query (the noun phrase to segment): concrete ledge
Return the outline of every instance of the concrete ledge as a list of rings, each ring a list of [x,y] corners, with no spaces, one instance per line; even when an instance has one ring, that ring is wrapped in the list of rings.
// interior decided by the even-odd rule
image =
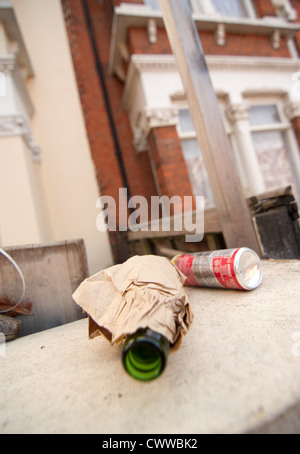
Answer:
[[[300,326],[299,293],[300,261],[264,261],[264,280],[257,290],[250,292],[191,288],[187,289],[195,316],[194,322],[179,351],[171,354],[167,368],[160,378],[148,384],[134,381],[124,372],[120,361],[121,347],[113,347],[103,338],[88,340],[86,319],[18,339],[6,345],[6,356],[0,356],[0,433],[62,433],[143,434],[260,433],[300,433]]]

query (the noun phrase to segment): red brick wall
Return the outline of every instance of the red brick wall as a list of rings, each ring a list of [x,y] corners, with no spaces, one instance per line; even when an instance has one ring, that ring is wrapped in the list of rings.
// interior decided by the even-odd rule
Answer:
[[[69,38],[73,61],[89,142],[99,188],[101,195],[110,195],[118,202],[119,188],[124,187],[124,182],[122,177],[111,130],[106,106],[96,67],[81,0],[62,0],[66,26]],[[111,108],[127,176],[130,194],[144,196],[149,200],[152,195],[156,195],[156,189],[147,153],[137,154],[132,145],[132,133],[128,117],[122,106],[122,97],[124,86],[117,78],[108,75],[108,70],[113,10],[110,1],[99,2],[95,0],[89,0],[88,3],[93,20],[94,29],[96,34],[97,44]],[[118,260],[119,239],[112,233],[112,242],[116,260]]]
[[[148,198],[155,193],[155,187],[150,165],[146,153],[137,154],[132,145],[132,133],[127,113],[123,110],[122,99],[124,85],[115,77],[109,76],[108,72],[112,19],[112,11],[109,1],[101,3],[95,0],[89,0],[89,5],[92,17],[97,43],[108,95],[111,107],[125,166],[126,173],[129,178],[129,188],[132,195],[137,194],[142,195]],[[102,194],[108,194],[117,197],[116,190],[124,185],[120,178],[120,173],[108,121],[108,117],[95,67],[95,62],[93,56],[83,48],[80,57],[74,61],[77,77],[81,91],[82,102],[95,165],[99,179]],[[71,0],[71,6],[76,21],[80,21],[80,27],[76,30],[77,36],[77,46],[90,45],[84,20],[80,0]]]
[[[96,69],[90,41],[82,7],[81,1],[77,0],[62,0],[67,28],[80,97],[91,151],[99,186],[103,195],[106,194],[115,196],[117,187],[122,186],[122,180],[117,160],[114,155],[114,146],[109,124],[107,112]],[[112,192],[109,188],[115,182],[116,189]]]
[[[204,50],[207,55],[225,55],[246,56],[290,58],[290,53],[285,38],[281,38],[280,49],[274,49],[271,42],[270,36],[258,35],[250,35],[252,34],[243,35],[228,33],[226,35],[226,41],[224,46],[217,46],[214,35],[208,32],[200,32],[200,36]]]
[[[209,55],[227,55],[246,56],[273,57],[290,58],[290,53],[287,46],[286,38],[282,37],[279,49],[274,49],[271,42],[270,36],[254,35],[249,34],[245,35],[230,33],[226,33],[226,42],[224,46],[218,46],[213,32],[200,31],[200,36],[205,53]],[[170,54],[171,50],[165,30],[158,29],[158,36],[157,43],[151,44],[149,43],[146,29],[138,28],[131,28],[128,33],[128,46],[131,54]],[[257,16],[261,18],[265,16],[276,16],[275,8],[271,0],[253,0]],[[295,8],[300,12],[300,2],[297,0],[293,0]],[[130,3],[143,3],[143,1],[135,1],[131,0]],[[299,47],[300,49],[300,34],[298,34]]]
[[[117,201],[119,188],[124,186],[116,154],[103,94],[96,69],[95,63],[81,0],[62,0],[73,60],[90,146],[100,190],[102,195],[107,194],[113,196]],[[112,108],[113,118],[117,129],[117,133],[122,152],[126,173],[130,181],[130,193],[142,195],[148,198],[155,193],[155,186],[148,158],[146,153],[136,154],[132,146],[132,134],[128,117],[122,106],[121,102],[124,86],[116,77],[109,77],[108,71],[112,18],[112,9],[109,1],[102,4],[94,0],[89,0],[88,4],[90,9],[96,34],[98,48],[109,99]]]
[[[95,63],[84,17],[81,0],[62,0],[65,9],[66,21],[79,90],[81,98],[92,155],[95,165],[95,169],[101,193],[112,195],[117,199],[118,188],[123,186],[119,165],[116,156],[103,96],[95,67]],[[146,153],[137,155],[132,146],[132,134],[127,114],[123,110],[121,101],[124,85],[115,77],[108,77],[108,67],[113,9],[110,1],[99,2],[95,0],[89,0],[89,5],[93,19],[101,61],[106,79],[106,84],[115,122],[124,160],[126,173],[130,180],[130,191],[132,195],[137,194],[143,195],[148,198],[155,193],[155,187],[148,158]],[[252,55],[282,57],[289,57],[288,51],[283,41],[280,50],[273,49],[269,37],[252,35],[240,36],[227,33],[225,46],[217,46],[213,33],[201,32],[201,38],[205,52],[212,55]],[[159,29],[157,43],[149,44],[146,29],[132,28],[128,34],[128,41],[129,49],[132,54],[150,53],[155,54],[171,54],[171,49],[165,31]],[[260,1],[256,0],[255,5],[259,15],[274,14],[274,9],[271,0]],[[121,1],[114,1],[115,5],[120,5]],[[129,3],[144,3],[136,0]]]
[[[258,35],[250,35],[252,34],[243,35],[231,33],[226,33],[226,41],[224,46],[219,46],[216,42],[214,33],[206,31],[200,31],[200,37],[204,51],[208,55],[224,55],[247,56],[290,58],[290,53],[287,44],[286,39],[282,36],[279,50],[273,48],[271,41],[270,36]],[[128,34],[128,47],[130,54],[170,54],[172,53],[166,32],[158,28],[157,42],[153,44],[149,42],[147,35],[147,30],[143,28],[130,28]]]
[[[252,0],[256,11],[257,16],[261,18],[261,17],[268,16],[276,16],[276,14],[274,6],[271,0]]]
[[[158,28],[157,32],[157,43],[149,43],[149,41],[146,28],[133,27],[129,29],[128,34],[128,46],[130,54],[172,54],[172,52],[167,35],[166,31]]]
[[[104,97],[96,67],[81,0],[61,0],[64,8],[66,26],[68,34],[90,147],[100,191],[102,195],[112,195],[117,201],[119,188],[124,186],[110,125]],[[123,0],[87,0],[91,12],[100,58],[117,135],[129,184],[130,195],[144,195],[149,202],[151,196],[157,194],[150,164],[147,153],[137,154],[132,146],[132,133],[128,117],[122,106],[122,97],[124,85],[117,77],[108,75],[108,70],[113,13],[113,6],[118,6]],[[149,135],[150,152],[155,166],[161,193],[170,197],[174,195],[193,195],[177,132],[175,127],[155,128]],[[205,52],[211,55],[226,55],[284,57],[290,57],[285,41],[283,38],[279,50],[274,50],[269,36],[226,34],[226,46],[218,46],[213,32],[201,32],[200,35]],[[132,27],[128,32],[128,46],[130,54],[172,54],[166,32],[158,28],[158,38],[156,43],[150,45],[146,29]],[[276,15],[271,0],[253,0],[258,16]],[[118,233],[111,233],[111,241],[116,261],[120,261],[123,245]],[[293,123],[300,144],[300,118]],[[293,5],[300,15],[300,1],[292,0]],[[126,0],[125,2],[143,4],[142,0]],[[297,40],[300,50],[300,33]]]

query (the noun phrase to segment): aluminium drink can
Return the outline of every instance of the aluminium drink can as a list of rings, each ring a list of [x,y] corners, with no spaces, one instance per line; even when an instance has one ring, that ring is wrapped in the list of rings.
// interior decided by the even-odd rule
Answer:
[[[262,278],[262,271],[260,258],[252,249],[245,248],[230,249],[178,255],[171,260],[186,277],[184,285],[189,286],[209,287],[233,289],[248,290],[252,290],[256,288],[260,285]]]

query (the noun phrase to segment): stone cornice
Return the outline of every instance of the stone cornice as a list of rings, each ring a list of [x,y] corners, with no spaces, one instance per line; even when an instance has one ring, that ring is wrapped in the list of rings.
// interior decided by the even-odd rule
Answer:
[[[209,69],[216,71],[228,70],[237,71],[261,71],[296,72],[300,70],[300,60],[283,58],[253,57],[225,56],[206,56],[206,61]],[[140,74],[144,72],[177,72],[177,66],[175,58],[173,55],[133,55],[131,58],[131,70],[133,70]]]
[[[145,151],[148,149],[148,145],[147,138],[151,130],[154,128],[173,126],[177,125],[178,121],[178,109],[169,107],[167,108],[163,108],[145,108],[145,110],[139,112],[134,120],[134,137],[133,144],[136,151],[139,152]]]
[[[211,56],[207,56],[206,59],[208,66],[211,71],[221,71],[225,70],[236,71],[245,71],[268,72],[289,72],[293,73],[300,70],[300,60],[283,58],[252,57],[236,57],[232,56],[228,57]]]
[[[286,105],[285,110],[285,112],[290,121],[294,120],[295,118],[299,118],[300,116],[300,102],[291,102],[291,101]]]
[[[0,139],[2,137],[21,136],[30,150],[31,150],[32,156],[33,161],[41,161],[41,153],[40,149],[35,142],[30,128],[27,123],[25,118],[21,115],[2,115],[0,118]]]
[[[245,102],[237,104],[233,104],[227,107],[226,111],[226,115],[229,121],[233,123],[235,123],[241,121],[248,121],[249,117],[249,116],[248,112],[250,107],[250,103],[246,101]]]
[[[152,109],[146,108],[144,111],[139,113],[135,121],[135,127],[143,131],[147,135],[152,128],[168,126],[172,125],[176,125],[178,120],[178,109],[174,108],[156,108],[158,109],[150,108]]]

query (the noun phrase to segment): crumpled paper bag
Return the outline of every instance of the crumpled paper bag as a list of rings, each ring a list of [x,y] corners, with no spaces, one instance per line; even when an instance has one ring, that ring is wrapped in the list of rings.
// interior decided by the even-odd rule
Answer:
[[[187,296],[183,289],[185,277],[168,258],[151,255],[134,256],[122,264],[113,266],[104,270],[85,280],[78,288],[73,295],[73,299],[89,316],[89,336],[93,338],[102,333],[112,344],[122,342],[127,335],[135,333],[139,328],[149,328],[165,336],[174,348],[179,346],[183,334],[186,334],[193,319],[192,313]]]

